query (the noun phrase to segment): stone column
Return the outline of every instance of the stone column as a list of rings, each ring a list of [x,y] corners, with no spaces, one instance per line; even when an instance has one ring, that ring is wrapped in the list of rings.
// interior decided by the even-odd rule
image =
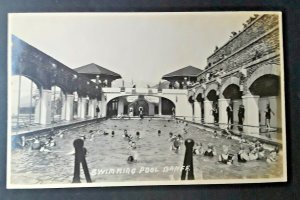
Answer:
[[[106,113],[107,107],[106,109],[107,103],[104,93],[102,96],[102,102],[101,100],[102,104],[102,107],[100,107],[101,116],[104,117],[106,117]]]
[[[80,118],[81,116],[81,97],[78,97],[77,102],[77,118]]]
[[[213,102],[214,101],[205,100],[204,103],[204,122],[207,123],[212,123],[210,124],[214,123],[214,118],[212,114]]]
[[[97,101],[97,104],[100,110],[100,112],[98,114],[97,118],[100,118],[102,114],[101,115],[102,111],[102,102],[101,101]]]
[[[88,101],[86,97],[81,97],[80,110],[80,118],[82,119],[86,119],[86,113],[87,105],[87,101]]]
[[[201,121],[201,103],[197,101],[195,101],[194,104],[194,116],[195,122],[200,123]]]
[[[51,99],[52,91],[50,90],[46,90],[42,89],[41,91],[40,102],[41,106],[40,111],[40,123],[44,125],[49,124],[51,124]]]
[[[118,105],[118,115],[125,114],[123,113],[124,111],[124,102],[122,98],[119,98]]]
[[[66,120],[66,95],[64,94],[62,94],[62,105],[61,116],[61,120]]]
[[[91,118],[90,117],[92,118],[92,108],[93,110],[92,105],[92,101],[94,100],[90,99],[89,99],[87,103],[88,103],[88,112],[87,117]]]
[[[72,121],[73,119],[73,107],[74,99],[74,95],[67,94],[66,97],[66,103],[65,101],[66,106],[64,107],[66,107],[66,111],[65,118],[67,121]]]
[[[228,119],[227,112],[226,110],[230,102],[230,99],[218,99],[219,113],[219,123],[220,123],[219,127],[223,129],[227,127]]]
[[[162,99],[163,98],[159,97],[158,109],[158,113],[160,117],[162,114]]]
[[[259,109],[258,104],[259,96],[254,96],[250,94],[246,94],[245,96],[242,96],[243,102],[243,104],[245,108],[245,117],[243,125],[249,125],[244,127],[244,131],[247,133],[251,133],[258,134],[259,132]]]
[[[92,119],[93,118],[95,117],[95,113],[96,105],[95,103],[96,99],[90,99],[89,102],[89,115]]]
[[[41,96],[40,94],[39,96],[35,101],[35,109],[34,113],[35,111],[34,115],[35,113],[34,123],[38,123],[39,125],[40,121],[40,113],[41,115],[40,110],[41,105],[40,101],[41,103],[40,99],[41,101],[40,97],[41,99],[40,95]]]

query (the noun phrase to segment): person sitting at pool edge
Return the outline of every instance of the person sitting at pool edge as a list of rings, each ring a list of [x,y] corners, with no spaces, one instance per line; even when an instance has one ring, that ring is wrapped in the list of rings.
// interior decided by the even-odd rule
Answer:
[[[219,157],[218,161],[224,164],[231,165],[233,164],[234,155],[230,154],[229,153],[229,149],[227,145],[223,145],[223,153],[219,155]]]
[[[210,142],[208,145],[208,149],[204,152],[204,156],[212,157],[216,155],[217,155],[217,154],[214,147]]]

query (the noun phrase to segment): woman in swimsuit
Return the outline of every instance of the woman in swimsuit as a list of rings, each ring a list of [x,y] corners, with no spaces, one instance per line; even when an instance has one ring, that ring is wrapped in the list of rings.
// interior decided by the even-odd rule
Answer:
[[[223,152],[220,156],[219,154],[219,162],[224,164],[231,165],[233,164],[234,156],[231,154],[229,154],[229,150],[228,146],[224,145],[223,146]]]

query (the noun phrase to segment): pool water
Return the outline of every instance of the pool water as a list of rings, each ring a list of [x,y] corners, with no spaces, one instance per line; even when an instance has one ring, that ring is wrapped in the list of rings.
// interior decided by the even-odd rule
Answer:
[[[202,143],[206,150],[207,144],[211,143],[216,147],[217,153],[221,153],[224,144],[229,146],[230,152],[235,154],[238,152],[240,145],[238,141],[212,137],[213,133],[190,124],[178,123],[171,121],[160,119],[146,119],[140,120],[136,119],[134,120],[108,120],[97,123],[66,130],[63,138],[55,137],[57,145],[51,148],[51,152],[43,152],[31,150],[27,148],[20,150],[13,150],[11,157],[11,184],[59,184],[72,182],[74,166],[74,155],[69,152],[73,152],[73,140],[84,134],[87,138],[84,145],[88,152],[86,158],[91,177],[93,182],[144,181],[161,181],[180,180],[181,174],[181,167],[183,163],[185,148],[184,143],[177,154],[170,150],[169,132],[182,135],[184,139],[191,138],[198,143]],[[279,178],[283,176],[282,161],[281,153],[278,161],[270,164],[264,161],[252,161],[245,163],[239,163],[235,161],[233,165],[226,165],[217,163],[217,156],[210,158],[202,156],[193,156],[195,180],[230,179]],[[141,139],[138,140],[134,137],[137,145],[136,150],[131,150],[126,140],[122,136],[124,128],[130,134],[135,137],[136,131],[140,131]],[[95,134],[94,139],[90,139],[90,130],[103,132],[104,131],[109,133],[109,135]],[[137,163],[127,163],[127,159],[129,155],[137,155]],[[85,182],[84,174],[81,168],[81,176],[82,182]],[[115,131],[115,137],[110,136],[111,131]],[[161,130],[161,136],[158,136],[158,130]],[[188,131],[184,134],[184,127]]]

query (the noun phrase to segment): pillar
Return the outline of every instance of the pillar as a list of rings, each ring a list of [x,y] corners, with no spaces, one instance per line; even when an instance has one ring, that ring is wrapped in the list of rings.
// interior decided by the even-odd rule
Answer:
[[[66,96],[64,93],[62,96],[62,105],[61,116],[61,120],[66,120]]]
[[[123,113],[124,111],[124,101],[122,97],[120,99],[119,97],[118,106],[118,115],[125,114]]]
[[[74,99],[74,95],[72,95],[68,94],[67,96],[66,94],[65,109],[66,107],[65,112],[65,120],[70,121],[74,120],[73,119],[73,107]]]
[[[89,117],[94,118],[95,117],[95,113],[97,112],[95,112],[96,106],[96,99],[90,99],[89,102]]]
[[[224,129],[225,128],[227,127],[228,119],[227,112],[226,110],[230,102],[230,99],[218,99],[219,113],[219,125],[220,123],[219,127]]]
[[[104,117],[106,117],[106,115],[107,107],[106,109],[107,103],[106,98],[108,97],[105,97],[104,93],[102,96],[102,102],[101,100],[102,107],[100,107],[101,116]]]
[[[81,119],[85,119],[86,118],[86,114],[87,104],[88,99],[84,97],[81,97],[81,99],[80,103],[81,101],[80,106],[80,117]]]
[[[247,133],[259,134],[259,109],[258,104],[259,96],[255,96],[250,94],[246,94],[245,96],[242,96],[243,102],[243,104],[245,108],[245,114],[244,125],[249,125],[244,127],[244,131]]]
[[[162,99],[163,98],[159,97],[158,109],[158,113],[160,117],[162,114]]]
[[[50,90],[46,90],[42,89],[41,91],[40,104],[41,104],[40,111],[40,123],[44,125],[49,124],[51,124],[51,101],[52,91]]]
[[[35,101],[35,109],[34,113],[35,111],[34,115],[35,113],[34,123],[38,123],[39,125],[40,121],[40,113],[41,115],[40,110],[41,105],[40,101],[41,103],[40,99],[41,101],[40,97],[41,99],[40,94],[39,96]]]
[[[213,101],[205,100],[204,103],[204,111],[205,109],[204,116],[204,122],[207,123],[212,123],[210,124],[214,123],[214,118],[212,114],[213,105]]]
[[[197,101],[195,101],[194,104],[194,116],[195,122],[200,123],[201,123],[201,103]]]
[[[81,116],[81,99],[79,96],[77,99],[77,118],[80,118]]]
[[[96,102],[98,103],[97,104],[100,110],[100,112],[98,114],[97,118],[100,118],[102,115],[102,104],[101,100]]]

